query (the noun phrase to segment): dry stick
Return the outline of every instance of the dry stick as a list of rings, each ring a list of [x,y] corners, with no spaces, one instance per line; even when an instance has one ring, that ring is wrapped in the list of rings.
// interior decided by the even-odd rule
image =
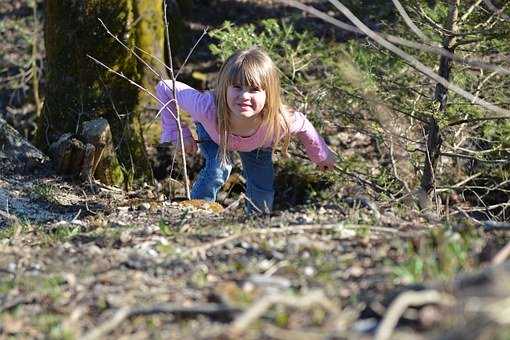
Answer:
[[[427,36],[417,27],[409,16],[399,0],[392,0],[396,8],[404,20],[407,25],[421,40],[425,42],[429,42],[429,40]]]
[[[115,71],[108,67],[104,64],[89,56],[91,58],[99,64],[105,67],[109,70],[127,80],[150,95],[160,103],[162,107],[158,112],[150,123],[149,126],[154,122],[164,109],[171,104],[175,102],[177,109],[177,114],[179,117],[179,110],[177,106],[177,100],[175,94],[175,79],[173,76],[173,69],[170,69],[172,75],[173,85],[173,94],[174,98],[166,103],[164,103],[161,101],[149,91],[141,86],[142,85],[137,84],[123,75]],[[139,60],[161,80],[163,80],[162,75],[152,68],[147,62],[131,49],[127,46],[116,36],[112,33],[100,18],[98,19],[108,34],[112,37],[122,46],[130,52]],[[187,175],[187,171],[185,159],[185,155],[183,155],[183,162],[186,194],[189,200],[190,199],[189,190],[189,180]],[[169,110],[168,110],[171,115],[178,123],[178,128],[181,141],[182,141],[182,129],[180,125],[180,120]],[[190,58],[189,57],[200,40],[203,38],[204,34],[203,34],[189,53],[187,59]],[[149,53],[139,49],[143,52],[150,55]],[[161,62],[158,58],[154,57],[159,61]],[[186,64],[184,63],[181,68]],[[167,87],[166,83],[163,84]],[[181,148],[181,154],[182,152],[182,147]],[[168,30],[168,23],[167,28]]]
[[[451,90],[465,98],[472,101],[488,110],[502,114],[506,114],[510,119],[510,110],[505,109],[479,98],[477,98],[470,93],[440,76],[415,58],[383,38],[369,28],[363,23],[345,6],[336,0],[329,0],[330,2],[356,25],[361,30],[369,37],[379,44],[397,55],[409,63],[409,65],[416,69],[428,77],[434,80],[442,85],[446,88]]]
[[[266,313],[269,308],[276,304],[280,304],[294,308],[302,309],[306,309],[316,305],[322,306],[322,307],[335,316],[340,314],[339,308],[332,303],[324,294],[322,291],[310,291],[307,295],[300,297],[293,296],[288,294],[275,294],[264,296],[262,299],[255,303],[235,320],[229,330],[230,336],[237,337],[240,335],[248,328],[250,324],[258,319]]]
[[[163,304],[150,307],[133,307],[135,308],[125,307],[121,308],[115,313],[113,317],[108,320],[79,339],[82,340],[92,340],[104,338],[109,333],[119,326],[122,322],[128,318],[141,315],[166,314],[170,314],[182,316],[186,316],[205,315],[213,317],[222,317],[229,316],[240,311],[238,308],[234,308],[219,304],[208,304],[196,306],[186,307],[170,304]]]
[[[510,75],[510,69],[497,65],[488,63],[478,60],[472,60],[464,59],[452,53],[437,45],[427,45],[407,40],[397,36],[386,34],[381,34],[386,40],[395,44],[428,52],[430,52],[445,56],[450,58],[454,61],[476,68],[492,70],[501,74]],[[293,7],[300,9],[340,28],[353,33],[365,35],[366,33],[356,27],[343,22],[328,15],[310,6],[305,5],[293,0],[277,0],[279,1]]]
[[[492,265],[498,265],[504,262],[510,255],[510,242],[509,242],[495,255],[491,262]]]
[[[451,305],[453,302],[453,298],[445,294],[442,294],[433,290],[427,290],[418,292],[412,291],[408,291],[401,294],[394,300],[388,309],[376,332],[374,339],[377,340],[386,340],[390,338],[400,318],[409,306],[421,306],[427,304],[438,304]]]
[[[183,171],[183,175],[185,183],[185,188],[187,199],[189,200],[191,199],[190,190],[190,185],[187,170],[186,156],[184,142],[183,134],[180,117],[180,111],[177,99],[176,90],[176,79],[174,75],[173,68],[173,59],[171,46],[170,41],[169,25],[167,15],[167,2],[163,0],[164,4],[164,14],[166,32],[167,44],[167,48],[169,56],[170,70],[170,74],[172,82],[172,89],[173,97],[175,101],[177,128],[178,126],[179,139],[181,152]]]

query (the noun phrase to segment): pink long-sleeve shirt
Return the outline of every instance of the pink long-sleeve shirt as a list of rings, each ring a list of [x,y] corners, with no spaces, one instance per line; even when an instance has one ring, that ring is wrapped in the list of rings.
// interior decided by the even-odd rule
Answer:
[[[219,144],[219,134],[217,126],[217,111],[214,94],[210,91],[199,91],[183,83],[176,81],[175,85],[176,89],[177,100],[179,107],[191,115],[193,121],[201,123],[213,141]],[[296,136],[304,146],[308,156],[314,163],[319,164],[328,158],[328,150],[327,145],[307,118],[300,112],[294,111],[290,126],[290,133]],[[174,118],[175,108],[175,102],[168,104],[173,98],[172,89],[172,81],[166,80],[158,83],[156,89],[156,93],[159,100],[159,111],[163,108],[165,102],[165,108],[161,111],[162,131],[160,139],[161,143],[168,142],[175,143],[178,139],[178,132],[177,123]],[[267,148],[272,147],[273,141],[264,142],[265,130],[262,124],[255,134],[245,137],[230,134],[228,140],[228,149],[232,151],[248,152],[260,148]],[[182,126],[184,139],[189,138],[193,138],[191,132],[187,126]]]

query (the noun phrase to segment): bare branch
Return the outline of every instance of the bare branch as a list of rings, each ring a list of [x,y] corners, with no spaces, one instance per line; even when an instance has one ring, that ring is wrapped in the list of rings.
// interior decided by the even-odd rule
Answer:
[[[407,25],[421,40],[425,42],[429,42],[429,40],[427,36],[417,27],[409,16],[399,0],[392,0],[396,8],[404,20]]]
[[[192,48],[189,52],[185,59],[185,60],[179,69],[175,77],[177,80],[181,72],[192,54],[200,42],[207,33],[208,29],[208,27],[206,27],[201,35]]]
[[[483,107],[491,111],[498,113],[510,115],[510,110],[505,109],[479,98],[477,98],[465,90],[441,77],[415,58],[411,56],[370,29],[364,24],[347,8],[342,4],[336,0],[328,0],[368,36],[379,44],[386,48],[408,62],[410,66],[414,67],[425,75],[441,84],[446,88]]]
[[[483,0],[477,0],[462,16],[459,20],[459,24],[465,21],[473,11],[476,7],[478,7]]]
[[[397,36],[385,34],[381,34],[386,40],[395,44],[427,52],[435,53],[441,55],[451,58],[453,61],[476,68],[486,69],[488,70],[495,71],[501,74],[510,75],[510,69],[497,65],[491,64],[478,60],[465,59],[453,54],[437,45],[427,45],[407,40]],[[340,28],[357,34],[366,35],[363,31],[351,25],[347,24],[320,11],[310,6],[305,5],[293,0],[277,0],[288,5],[302,10],[315,16]]]
[[[142,58],[137,54],[133,51],[135,50],[130,48],[122,42],[117,36],[112,33],[100,18],[98,18],[98,19],[103,27],[110,36],[114,38],[117,42],[131,53],[140,61],[151,71],[161,80],[163,80],[162,75],[155,70]]]

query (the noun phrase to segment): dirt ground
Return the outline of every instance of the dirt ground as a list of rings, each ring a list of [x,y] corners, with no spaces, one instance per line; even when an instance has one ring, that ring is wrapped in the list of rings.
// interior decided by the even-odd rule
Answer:
[[[24,173],[5,167],[0,172],[0,338],[75,339],[116,338],[120,339],[173,338],[180,339],[243,338],[280,339],[337,339],[372,338],[382,324],[390,304],[401,291],[422,291],[427,288],[434,293],[417,305],[424,308],[408,309],[392,338],[509,338],[508,328],[509,298],[510,266],[489,267],[490,262],[509,240],[508,231],[473,231],[482,238],[473,244],[467,255],[488,272],[465,278],[410,285],[395,275],[395,268],[408,260],[407,245],[417,244],[439,225],[428,216],[413,210],[403,212],[390,203],[372,201],[370,190],[353,181],[329,198],[278,210],[270,216],[245,217],[242,196],[230,197],[226,210],[199,202],[185,202],[168,197],[166,184],[144,186],[130,192],[97,183],[85,184],[55,175],[49,163]],[[241,23],[271,16],[281,8],[272,1],[196,0],[197,18],[211,18],[209,22],[188,19],[191,34],[197,36],[205,25],[216,26],[227,18]],[[30,135],[29,125],[23,125],[34,108],[21,99],[21,90],[2,88],[0,113],[23,134]],[[23,18],[31,14],[23,0],[0,4],[0,18]],[[365,136],[342,136],[351,152],[369,153],[370,143]],[[206,49],[198,48],[196,67],[214,66]],[[211,4],[223,16],[211,14],[206,4]],[[496,309],[500,318],[491,317],[491,308]],[[455,228],[476,228],[465,223]],[[279,14],[297,13],[284,8]],[[328,1],[314,1],[320,7]],[[11,46],[12,53],[24,53]]]

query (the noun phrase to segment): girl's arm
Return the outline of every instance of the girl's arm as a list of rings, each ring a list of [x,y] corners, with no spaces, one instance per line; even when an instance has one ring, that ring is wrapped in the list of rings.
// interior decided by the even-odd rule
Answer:
[[[156,94],[161,103],[158,103],[158,109],[161,110],[161,117],[162,129],[160,143],[169,142],[177,144],[178,140],[178,130],[177,123],[174,117],[176,114],[176,109],[175,102],[168,103],[173,99],[173,85],[171,80],[165,80],[159,82],[156,88]],[[181,82],[176,81],[175,84],[177,100],[180,108],[190,114],[194,121],[202,122],[214,101],[212,94],[208,92],[201,92]],[[183,132],[183,137],[185,141],[192,139],[191,131],[186,125],[181,124]]]
[[[305,148],[308,158],[322,169],[327,170],[334,168],[336,158],[334,154],[314,127],[304,114],[296,111],[290,113],[290,133],[296,135]]]

